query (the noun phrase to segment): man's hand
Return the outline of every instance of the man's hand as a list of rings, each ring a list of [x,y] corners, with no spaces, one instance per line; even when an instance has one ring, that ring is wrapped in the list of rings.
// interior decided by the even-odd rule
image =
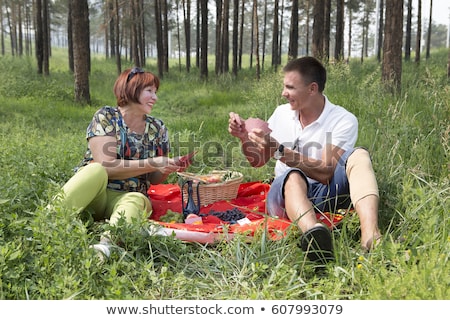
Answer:
[[[273,138],[271,137],[270,133],[258,128],[254,128],[248,135],[248,139],[258,148],[258,150],[263,153],[268,152],[270,154],[274,152],[271,152],[278,148],[279,143]]]

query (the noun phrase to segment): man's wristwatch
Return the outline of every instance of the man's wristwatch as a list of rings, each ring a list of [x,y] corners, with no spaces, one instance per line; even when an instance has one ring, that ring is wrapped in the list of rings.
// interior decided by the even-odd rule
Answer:
[[[275,151],[274,156],[273,154],[274,159],[278,160],[282,158],[284,155],[284,145],[282,144],[280,144],[278,149]]]

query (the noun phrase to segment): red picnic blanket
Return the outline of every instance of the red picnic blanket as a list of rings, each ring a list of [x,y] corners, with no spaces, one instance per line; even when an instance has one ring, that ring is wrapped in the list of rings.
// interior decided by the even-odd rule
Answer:
[[[286,219],[271,217],[266,213],[265,199],[271,185],[255,181],[240,184],[236,198],[231,200],[222,200],[200,207],[200,213],[202,216],[202,224],[171,223],[159,221],[160,217],[166,214],[167,210],[181,213],[183,209],[181,190],[179,184],[163,184],[151,186],[148,192],[152,204],[153,210],[150,220],[158,224],[164,228],[162,234],[166,235],[175,234],[176,237],[182,240],[204,243],[212,243],[217,241],[231,239],[235,233],[243,234],[252,237],[256,231],[266,229],[273,240],[280,239],[285,236],[288,229],[291,225],[290,221]],[[223,221],[213,215],[207,214],[213,211],[219,212],[228,210],[238,208],[246,217],[249,220],[247,224],[230,224]],[[339,224],[343,217],[341,214],[317,213],[317,218],[331,228]]]

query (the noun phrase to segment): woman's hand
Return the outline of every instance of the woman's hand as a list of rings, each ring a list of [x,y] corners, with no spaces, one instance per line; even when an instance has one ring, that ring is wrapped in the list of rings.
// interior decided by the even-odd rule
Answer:
[[[229,114],[229,123],[228,130],[231,135],[241,139],[241,140],[246,138],[247,134],[247,132],[245,128],[245,122],[237,113],[231,112]]]
[[[169,175],[171,173],[179,171],[183,169],[183,168],[182,164],[178,161],[178,159],[161,156],[159,157],[148,158],[150,164],[155,170],[155,172],[159,172],[161,174],[165,176]]]
[[[150,173],[149,177],[150,183],[155,185],[161,183],[166,180],[169,174],[181,171],[185,169],[180,163],[178,159],[171,158],[167,157],[155,157],[149,159],[150,165],[157,170]]]
[[[179,156],[174,158],[176,164],[180,166],[182,168],[178,171],[184,171],[192,164],[193,160],[193,158],[197,152],[198,151],[194,151],[190,153],[183,156]]]

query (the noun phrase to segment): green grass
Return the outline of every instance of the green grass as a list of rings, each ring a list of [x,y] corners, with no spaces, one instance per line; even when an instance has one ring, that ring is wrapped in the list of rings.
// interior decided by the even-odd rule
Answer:
[[[112,88],[116,75],[115,63],[94,56],[90,78],[92,106],[80,106],[73,102],[73,82],[64,53],[54,50],[49,78],[37,75],[33,58],[0,56],[1,81],[0,134],[2,149],[0,160],[0,299],[448,299],[450,283],[449,254],[450,250],[449,217],[450,86],[446,76],[447,51],[433,52],[431,58],[418,65],[404,62],[403,91],[395,97],[385,93],[380,83],[380,66],[373,60],[330,65],[326,93],[333,102],[343,105],[357,115],[360,125],[358,144],[368,147],[371,152],[380,188],[380,226],[384,235],[383,243],[368,256],[359,252],[359,225],[357,217],[348,217],[335,233],[336,261],[328,266],[325,274],[317,274],[298,246],[299,234],[295,229],[283,240],[271,241],[261,232],[250,244],[238,237],[232,241],[211,246],[183,242],[167,237],[146,237],[139,233],[146,217],[132,225],[121,224],[113,230],[124,244],[103,264],[88,247],[97,242],[101,233],[111,227],[105,224],[94,223],[56,206],[52,211],[46,208],[50,199],[72,174],[72,169],[80,160],[86,147],[84,133],[94,111],[101,106],[115,104]],[[234,168],[244,173],[246,181],[265,180],[272,176],[273,163],[258,169],[250,168],[241,154],[238,143],[227,131],[227,115],[232,110],[246,117],[268,118],[275,106],[281,102],[282,79],[280,73],[265,70],[260,81],[254,80],[254,70],[242,70],[237,79],[227,75],[217,77],[212,74],[207,82],[199,81],[197,69],[187,74],[174,67],[162,80],[154,115],[163,119],[170,129],[174,156],[192,144],[199,148],[198,160],[190,170],[198,172],[214,169]],[[147,68],[157,70],[154,61],[149,61]],[[177,177],[171,176],[168,182],[175,182]]]

